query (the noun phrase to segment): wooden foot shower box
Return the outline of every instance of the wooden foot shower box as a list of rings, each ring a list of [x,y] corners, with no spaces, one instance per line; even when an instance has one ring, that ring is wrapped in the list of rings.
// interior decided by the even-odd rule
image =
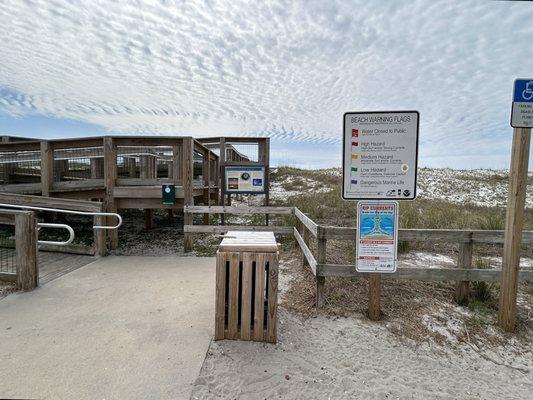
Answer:
[[[228,339],[261,341],[275,343],[277,339],[277,300],[278,278],[278,263],[279,253],[273,232],[254,232],[230,231],[222,241],[217,252],[216,283],[215,340]]]

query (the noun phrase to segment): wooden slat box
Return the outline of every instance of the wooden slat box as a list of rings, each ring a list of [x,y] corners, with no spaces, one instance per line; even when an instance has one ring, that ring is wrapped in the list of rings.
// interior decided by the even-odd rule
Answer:
[[[229,339],[261,341],[275,343],[277,339],[277,301],[278,279],[278,261],[279,255],[278,248],[273,232],[264,232],[230,231],[226,235],[219,247],[217,254],[216,285],[215,336],[215,340]]]

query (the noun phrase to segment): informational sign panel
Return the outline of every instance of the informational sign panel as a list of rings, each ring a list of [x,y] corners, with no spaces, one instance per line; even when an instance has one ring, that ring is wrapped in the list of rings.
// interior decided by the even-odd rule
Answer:
[[[514,88],[511,118],[511,126],[515,128],[529,128],[533,127],[533,79],[516,79],[514,83]]]
[[[418,111],[393,111],[391,112],[351,112],[344,114],[343,155],[343,190],[342,195],[345,200],[383,199],[400,200],[412,200],[416,198],[416,190],[418,147],[419,117]]]
[[[356,251],[356,270],[359,272],[373,272],[392,273],[396,271],[397,258],[398,228],[398,213],[399,205],[397,201],[360,201],[357,206],[357,228]]]
[[[162,185],[162,204],[165,205],[174,205],[176,204],[175,193],[175,185]]]
[[[225,183],[224,192],[227,194],[235,193],[244,194],[248,193],[257,194],[265,193],[265,166],[225,166]]]

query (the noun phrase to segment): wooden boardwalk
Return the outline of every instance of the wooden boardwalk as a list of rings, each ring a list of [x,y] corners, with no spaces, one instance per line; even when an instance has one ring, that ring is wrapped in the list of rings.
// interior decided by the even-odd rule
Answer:
[[[39,277],[39,284],[42,285],[92,262],[96,260],[96,258],[92,256],[50,252],[39,251],[38,255]]]

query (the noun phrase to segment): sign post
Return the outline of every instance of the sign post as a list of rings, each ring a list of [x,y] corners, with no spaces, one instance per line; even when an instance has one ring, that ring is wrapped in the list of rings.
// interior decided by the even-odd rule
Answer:
[[[398,217],[399,205],[397,200],[414,200],[416,196],[416,187],[418,152],[419,116],[418,111],[376,111],[374,112],[350,112],[344,114],[343,127],[343,172],[342,197],[346,200],[359,200],[357,210],[356,267],[357,272],[367,272],[369,279],[369,298],[368,315],[371,320],[379,320],[381,316],[380,302],[381,292],[381,273],[395,273],[397,263],[398,229]]]
[[[504,331],[513,332],[516,328],[516,304],[521,242],[522,238],[523,220],[525,205],[527,173],[528,169],[531,133],[531,127],[533,127],[533,79],[525,80],[515,80],[512,110],[511,124],[514,128],[510,169],[509,176],[509,187],[506,216],[501,278],[501,283],[498,316],[498,324]]]

